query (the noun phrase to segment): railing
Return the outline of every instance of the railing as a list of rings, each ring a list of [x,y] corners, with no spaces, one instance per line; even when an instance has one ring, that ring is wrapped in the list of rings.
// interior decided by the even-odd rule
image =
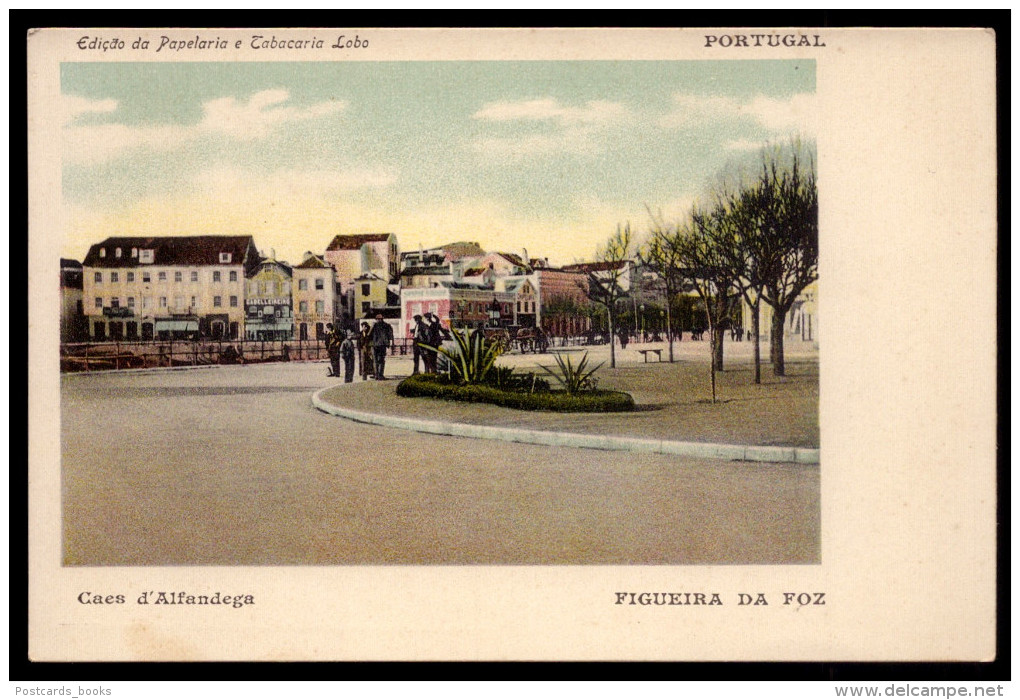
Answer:
[[[61,372],[94,371],[189,366],[204,366],[234,364],[249,364],[265,362],[318,361],[328,359],[324,339],[309,340],[266,341],[260,340],[196,340],[116,341],[73,343],[63,343],[60,347]],[[408,355],[412,353],[413,339],[400,339],[389,345],[389,355]]]

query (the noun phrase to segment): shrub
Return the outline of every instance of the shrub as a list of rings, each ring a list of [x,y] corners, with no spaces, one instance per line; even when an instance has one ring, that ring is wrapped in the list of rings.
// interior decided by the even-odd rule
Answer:
[[[565,392],[569,394],[578,394],[585,391],[595,390],[597,386],[597,381],[592,375],[605,363],[601,363],[586,371],[588,360],[588,353],[586,352],[576,367],[572,363],[569,356],[564,360],[560,353],[554,356],[560,372],[543,365],[539,365],[548,372],[562,385]]]
[[[398,384],[397,394],[404,397],[421,397],[460,401],[472,403],[487,403],[508,408],[536,411],[541,410],[561,412],[608,412],[629,411],[634,409],[634,400],[628,393],[613,391],[592,391],[576,394],[555,391],[537,391],[530,393],[519,391],[504,391],[491,386],[476,384],[462,384],[442,375],[419,374],[409,377]]]

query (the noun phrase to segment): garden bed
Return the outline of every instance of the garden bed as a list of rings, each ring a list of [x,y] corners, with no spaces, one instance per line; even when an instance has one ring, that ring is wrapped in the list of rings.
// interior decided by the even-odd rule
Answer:
[[[472,403],[486,403],[508,408],[531,411],[576,412],[594,412],[599,413],[632,411],[635,407],[633,396],[624,392],[600,390],[586,391],[574,394],[558,391],[521,391],[505,390],[482,384],[457,384],[444,375],[418,374],[404,379],[396,388],[398,396],[432,398]]]

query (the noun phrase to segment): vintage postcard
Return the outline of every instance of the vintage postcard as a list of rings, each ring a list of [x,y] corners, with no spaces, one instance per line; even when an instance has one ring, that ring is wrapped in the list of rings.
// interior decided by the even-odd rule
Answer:
[[[30,656],[36,660],[643,660],[986,661],[996,658],[996,134],[995,33],[978,29],[81,29],[39,30],[28,34],[30,199]]]

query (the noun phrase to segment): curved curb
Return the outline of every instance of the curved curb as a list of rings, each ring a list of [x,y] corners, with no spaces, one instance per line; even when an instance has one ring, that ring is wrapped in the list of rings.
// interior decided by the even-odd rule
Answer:
[[[812,465],[819,463],[819,450],[814,448],[770,446],[750,446],[674,441],[649,438],[596,435],[478,425],[376,414],[337,406],[322,399],[321,394],[334,387],[324,387],[311,396],[312,405],[322,412],[357,422],[425,433],[551,446],[665,454],[736,461],[769,462],[782,462]]]

